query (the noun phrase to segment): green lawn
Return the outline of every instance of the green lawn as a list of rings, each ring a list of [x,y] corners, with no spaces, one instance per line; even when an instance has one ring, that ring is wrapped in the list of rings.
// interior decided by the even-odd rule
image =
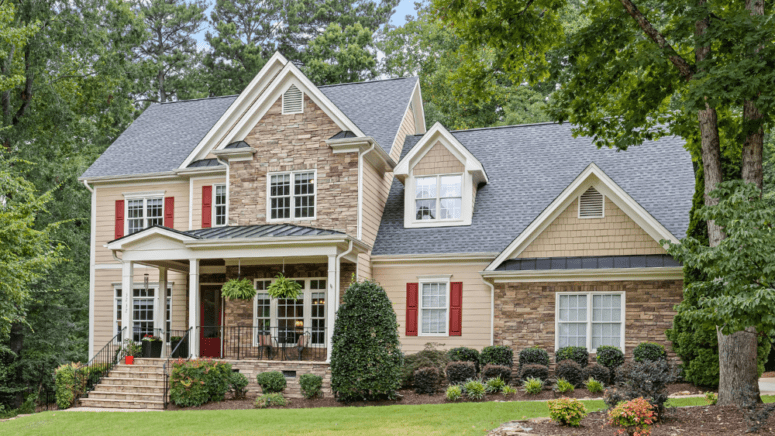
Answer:
[[[156,434],[171,435],[253,435],[260,434],[283,435],[411,435],[480,435],[504,422],[516,419],[549,416],[546,402],[496,402],[429,405],[300,409],[147,412],[135,413],[47,412],[0,423],[0,435],[101,435],[110,434],[123,436]],[[705,405],[702,398],[671,400],[672,406]],[[600,400],[584,402],[590,411],[603,409],[604,403]],[[775,402],[775,397],[766,397],[764,402]]]

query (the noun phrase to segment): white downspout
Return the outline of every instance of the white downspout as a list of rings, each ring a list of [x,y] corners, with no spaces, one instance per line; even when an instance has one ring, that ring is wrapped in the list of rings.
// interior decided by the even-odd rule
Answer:
[[[353,241],[354,240],[350,239],[348,249],[340,254],[336,258],[336,271],[335,296],[335,300],[334,304],[336,309],[335,312],[338,311],[339,304],[340,298],[341,268],[341,258],[351,252],[353,248]],[[333,325],[330,327],[333,328]],[[357,262],[356,267],[357,269]]]
[[[94,352],[94,332],[95,298],[95,262],[96,230],[96,191],[88,184],[87,180],[83,180],[83,184],[91,194],[90,229],[90,256],[89,279],[89,298],[88,303],[89,307],[88,322],[88,355],[87,360],[92,359]]]
[[[362,240],[363,211],[363,167],[364,157],[369,153],[374,150],[376,143],[372,142],[371,146],[366,150],[359,153],[358,162],[358,203],[357,226],[357,239]]]
[[[490,317],[490,345],[494,345],[494,285],[483,278],[481,279],[486,285],[490,287],[491,292]]]

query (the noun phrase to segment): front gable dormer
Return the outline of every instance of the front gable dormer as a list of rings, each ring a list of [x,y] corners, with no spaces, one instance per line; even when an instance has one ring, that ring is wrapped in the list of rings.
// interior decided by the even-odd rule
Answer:
[[[404,206],[404,228],[463,226],[471,225],[477,188],[480,183],[487,183],[487,177],[481,162],[474,156],[446,129],[440,123],[436,123],[397,165],[394,171],[395,176],[405,185]]]

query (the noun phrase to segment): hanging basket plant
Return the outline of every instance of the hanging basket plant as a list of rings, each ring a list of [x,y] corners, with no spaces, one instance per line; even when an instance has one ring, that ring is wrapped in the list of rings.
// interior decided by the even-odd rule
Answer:
[[[224,298],[228,300],[252,300],[256,294],[255,288],[249,279],[231,279],[224,284],[221,291]]]
[[[270,297],[278,299],[297,299],[302,289],[301,285],[297,282],[284,277],[283,273],[279,273],[277,279],[266,289]]]

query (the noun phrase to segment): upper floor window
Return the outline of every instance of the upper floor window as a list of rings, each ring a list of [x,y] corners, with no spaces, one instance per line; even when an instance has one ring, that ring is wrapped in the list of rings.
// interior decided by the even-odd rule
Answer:
[[[271,220],[294,219],[315,219],[315,189],[316,175],[314,171],[303,171],[286,173],[270,174],[269,179],[269,215]]]
[[[131,199],[127,200],[127,234],[132,234],[151,226],[156,225],[163,225],[163,197],[150,197],[146,198]]]
[[[214,185],[215,193],[214,210],[213,208],[214,216],[214,226],[221,226],[226,225],[226,206],[227,202],[226,187],[225,185]]]
[[[462,175],[439,175],[427,177],[417,177],[415,198],[416,208],[416,220],[458,220],[462,218]]]
[[[304,95],[302,91],[298,89],[295,85],[291,85],[288,90],[283,93],[282,100],[282,114],[295,114],[303,112],[303,99]]]

